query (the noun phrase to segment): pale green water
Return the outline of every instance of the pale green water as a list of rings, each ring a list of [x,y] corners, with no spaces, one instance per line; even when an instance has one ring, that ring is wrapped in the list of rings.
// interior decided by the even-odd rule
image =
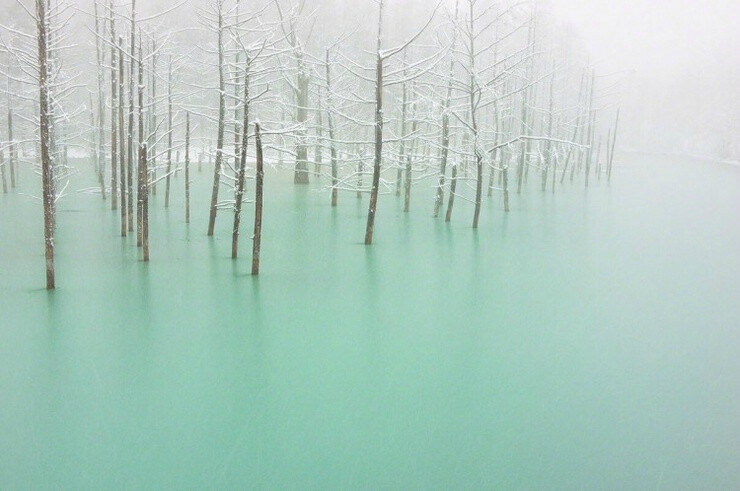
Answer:
[[[59,206],[57,292],[45,293],[39,203],[18,195],[0,195],[0,488],[352,488],[727,489],[740,487],[740,168],[643,156],[616,170],[614,182],[584,191],[580,184],[542,195],[534,181],[525,197],[512,196],[513,212],[504,216],[497,198],[486,201],[480,231],[470,230],[471,205],[458,199],[452,225],[430,219],[432,189],[415,191],[412,214],[404,215],[396,196],[382,197],[374,247],[362,247],[366,203],[342,194],[338,210],[329,209],[327,195],[286,184],[290,177],[268,174],[261,278],[249,277],[251,242],[242,242],[243,260],[230,261],[230,215],[221,215],[216,240],[206,239],[208,172],[199,173],[192,225],[186,228],[181,207],[182,174],[169,212],[163,210],[163,186],[152,204],[152,263],[138,263],[136,246],[117,237],[118,217],[94,195],[72,195]],[[27,172],[24,189],[30,193],[33,177]]]

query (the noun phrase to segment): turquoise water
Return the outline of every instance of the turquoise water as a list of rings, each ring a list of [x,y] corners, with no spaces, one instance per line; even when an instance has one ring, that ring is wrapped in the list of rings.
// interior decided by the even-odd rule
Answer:
[[[176,181],[170,210],[163,210],[163,185],[151,203],[151,263],[139,262],[135,240],[118,238],[118,215],[96,196],[74,193],[59,204],[57,245],[57,292],[45,292],[40,204],[21,194],[0,195],[0,488],[352,488],[727,489],[740,487],[740,236],[740,168],[664,157],[629,157],[609,185],[566,185],[554,196],[540,193],[535,181],[524,196],[512,195],[512,213],[503,214],[499,195],[485,202],[479,231],[471,230],[472,204],[457,199],[452,224],[430,218],[434,191],[430,180],[414,189],[411,214],[402,213],[402,198],[381,197],[373,247],[362,246],[367,201],[341,194],[338,209],[330,209],[328,193],[291,186],[291,175],[267,172],[261,277],[250,277],[250,233],[241,240],[242,259],[230,260],[230,214],[221,213],[216,238],[206,238],[209,172],[196,173],[192,224],[184,224],[182,173]],[[25,173],[22,192],[35,192],[35,176]],[[85,176],[72,183],[72,189],[95,185]]]

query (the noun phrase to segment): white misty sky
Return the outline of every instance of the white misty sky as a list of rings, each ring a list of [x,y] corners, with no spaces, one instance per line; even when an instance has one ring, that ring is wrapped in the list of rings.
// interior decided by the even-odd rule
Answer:
[[[555,14],[565,24],[569,26],[590,49],[597,63],[608,69],[636,69],[641,76],[662,75],[705,67],[734,66],[736,70],[740,60],[740,38],[737,33],[740,16],[740,0],[550,0]]]

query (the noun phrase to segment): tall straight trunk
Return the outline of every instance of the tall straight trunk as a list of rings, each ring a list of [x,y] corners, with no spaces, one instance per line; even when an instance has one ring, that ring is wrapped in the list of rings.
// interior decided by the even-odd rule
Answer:
[[[133,215],[134,203],[133,183],[134,151],[134,122],[135,106],[134,102],[135,86],[135,12],[136,0],[132,0],[131,15],[130,38],[129,63],[129,83],[128,104],[129,114],[128,125],[127,158],[127,174],[128,224],[128,231],[133,233],[134,227],[134,219]]]
[[[446,170],[449,153],[450,134],[449,133],[449,105],[446,103],[451,100],[451,83],[448,87],[448,97],[443,111],[442,122],[442,133],[441,135],[442,143],[440,163],[439,174],[433,214],[434,218],[438,218],[440,209],[444,199],[444,190]]]
[[[611,147],[607,169],[607,178],[610,182],[612,172],[613,162],[615,151],[616,142],[618,125],[619,125],[619,117],[620,111],[618,108],[617,112],[615,124],[613,132],[613,136],[611,144]]]
[[[94,0],[94,19],[96,38],[95,44],[96,48],[98,100],[97,101],[97,123],[98,127],[97,142],[97,146],[95,156],[100,188],[103,200],[106,200],[105,171],[104,143],[105,135],[105,99],[104,76],[105,53],[102,44],[104,37],[104,24],[98,12],[98,0]]]
[[[383,60],[378,49],[378,54],[376,62],[376,99],[375,122],[375,149],[373,175],[368,212],[368,216],[366,228],[365,241],[365,245],[371,245],[373,240],[375,215],[377,207],[380,178],[383,143],[383,100],[382,96],[383,88]],[[381,0],[381,13],[383,3]]]
[[[10,176],[11,188],[16,188],[16,159],[14,139],[13,132],[13,113],[11,108],[8,108],[7,118],[8,130],[8,140],[9,170]]]
[[[140,193],[139,198],[142,210],[141,226],[142,234],[142,240],[143,262],[149,262],[149,238],[148,203],[148,174],[147,151],[147,143],[145,142],[140,145],[139,166],[139,175],[140,179],[139,186]]]
[[[256,179],[255,202],[255,208],[253,248],[252,269],[252,275],[258,275],[260,266],[261,234],[262,225],[263,205],[264,167],[263,151],[262,147],[260,125],[256,123],[255,128],[256,156]]]
[[[217,4],[218,26],[218,60],[219,82],[219,109],[216,156],[214,172],[208,229],[208,236],[214,236],[215,223],[217,212],[218,199],[223,153],[225,122],[225,113],[226,109],[225,104],[224,56],[223,33],[224,30],[222,9],[223,5],[223,0],[218,0]]]
[[[166,159],[165,195],[165,208],[169,207],[171,173],[172,169],[172,155],[173,133],[173,110],[172,87],[172,65],[170,60],[168,67],[168,139]]]
[[[232,233],[232,258],[236,259],[238,256],[238,244],[241,215],[243,206],[246,175],[246,166],[248,150],[249,110],[249,60],[248,58],[245,66],[243,104],[241,143],[235,195],[235,209]]]
[[[6,174],[5,168],[4,153],[2,148],[0,148],[0,178],[2,182],[2,187],[4,195],[8,193]]]
[[[119,175],[120,181],[120,200],[121,236],[126,237],[128,228],[127,226],[129,205],[127,199],[129,187],[128,189],[127,167],[126,142],[124,135],[124,61],[123,38],[121,35],[118,41],[118,106],[117,104],[118,119],[119,159],[120,171]]]
[[[308,160],[307,133],[306,126],[308,118],[309,92],[309,76],[304,72],[303,61],[299,59],[298,74],[295,91],[296,101],[296,122],[299,128],[296,132],[296,161],[294,181],[295,184],[309,184],[309,179]]]
[[[456,163],[452,163],[451,179],[450,190],[447,209],[446,211],[445,222],[450,222],[454,204],[456,190],[457,184],[457,177],[458,167]]]
[[[412,159],[416,149],[416,145],[412,143],[411,148],[406,158],[405,178],[404,208],[404,212],[409,212],[410,206],[410,199],[412,180]],[[412,133],[417,132],[418,120],[414,115],[414,119],[412,123]]]
[[[46,276],[46,290],[55,290],[54,246],[53,203],[54,199],[51,183],[52,176],[51,172],[50,137],[48,77],[48,67],[47,24],[45,0],[36,0],[36,19],[39,71],[38,79],[39,93],[39,129],[42,175],[42,183],[44,218],[44,229]]]
[[[338,167],[334,125],[333,121],[332,91],[330,63],[330,54],[328,50],[326,52],[326,61],[325,65],[326,71],[327,95],[327,120],[330,144],[331,164],[331,179],[332,183],[331,192],[331,207],[337,207]]]
[[[147,165],[150,177],[148,183],[151,182],[150,190],[152,195],[156,195],[157,169],[157,110],[156,103],[157,99],[156,70],[157,66],[156,41],[152,40],[151,48],[152,52],[150,82],[150,94],[151,108],[149,112],[149,120],[150,124],[149,133],[149,137],[151,153],[151,159],[148,159]]]
[[[185,167],[184,171],[185,177],[185,222],[190,224],[190,147],[190,115],[187,111],[186,114],[185,147]]]
[[[323,149],[322,145],[323,129],[322,92],[320,84],[318,90],[318,97],[316,115],[317,119],[316,136],[316,142],[314,154],[315,174],[317,176],[321,176],[321,168],[323,164]]]
[[[147,191],[147,182],[146,155],[142,153],[142,149],[146,149],[146,143],[144,133],[144,86],[143,59],[144,55],[140,41],[139,48],[138,71],[138,131],[139,153],[139,162],[137,206],[137,246],[143,247],[144,225],[144,205],[145,195]]]
[[[555,62],[553,62],[553,67],[549,89],[549,103],[548,112],[547,135],[548,137],[552,137],[554,113],[554,96],[555,74]],[[552,143],[549,139],[546,143],[544,155],[545,160],[543,164],[542,175],[542,192],[546,191],[548,175],[552,162]],[[555,171],[553,170],[552,178],[555,179]]]
[[[396,196],[400,196],[401,192],[402,181],[406,149],[407,114],[408,100],[408,95],[407,84],[405,81],[402,85],[402,103],[401,126],[401,137],[399,155],[398,166],[396,180]],[[406,77],[406,73],[404,70],[404,78]],[[405,63],[405,57],[404,59],[404,65]]]
[[[510,212],[509,195],[508,170],[508,162],[503,163],[502,178],[502,183],[504,199],[504,212]]]
[[[521,194],[524,178],[525,166],[527,166],[528,148],[528,140],[521,142],[521,152],[519,156],[519,162],[517,172],[517,194]],[[521,101],[522,105],[521,110],[521,127],[520,134],[524,135],[527,131],[527,127],[526,124],[528,116],[527,111],[527,92],[526,90],[522,92]]]
[[[117,162],[117,105],[118,101],[117,86],[117,60],[115,42],[115,22],[113,18],[112,0],[109,0],[110,20],[110,43],[111,45],[110,52],[111,74],[110,72],[111,88],[111,130],[110,134],[111,150],[110,154],[111,168],[111,185],[110,189],[111,197],[111,209],[115,211],[118,207],[118,185]]]

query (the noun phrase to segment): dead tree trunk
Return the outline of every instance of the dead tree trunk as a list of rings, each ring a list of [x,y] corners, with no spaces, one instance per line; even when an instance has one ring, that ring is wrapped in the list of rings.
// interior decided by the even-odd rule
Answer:
[[[263,152],[261,138],[260,125],[256,123],[255,128],[256,154],[256,180],[255,203],[254,235],[253,242],[252,275],[259,275],[260,261],[261,235],[262,224],[263,206],[264,165],[263,158]]]
[[[400,133],[401,137],[399,153],[398,168],[396,178],[396,196],[401,196],[401,190],[403,173],[406,150],[406,135],[408,96],[407,82],[402,83],[402,100],[401,123],[401,129]],[[406,72],[404,72],[404,79],[406,75]],[[405,63],[405,57],[404,59],[404,65]]]
[[[244,81],[242,133],[241,138],[240,158],[238,170],[235,197],[235,209],[232,233],[232,258],[236,259],[238,256],[238,242],[242,208],[243,206],[246,175],[246,165],[248,149],[249,108],[249,59],[247,59],[247,63],[245,71]]]
[[[47,290],[55,289],[53,206],[54,196],[52,192],[51,179],[50,133],[49,110],[48,67],[47,24],[45,0],[36,0],[36,18],[39,73],[38,77],[39,91],[39,122],[42,176],[43,205],[44,209],[44,228],[46,275],[46,286]]]
[[[225,97],[224,62],[224,48],[223,39],[224,25],[222,7],[223,9],[223,0],[218,0],[217,4],[218,26],[218,60],[219,82],[219,109],[216,156],[214,172],[208,229],[208,236],[214,236],[215,223],[217,212],[218,199],[223,153],[225,122]]]
[[[184,172],[185,176],[185,222],[190,224],[190,173],[189,169],[190,159],[190,114],[186,113],[185,154],[185,168]]]
[[[607,170],[608,174],[607,175],[607,180],[610,182],[612,171],[616,143],[617,131],[619,123],[619,108],[617,112],[612,141],[611,148]]]
[[[168,66],[168,144],[166,158],[167,159],[166,166],[165,189],[165,208],[169,208],[170,187],[171,183],[172,159],[173,127],[173,114],[172,91],[172,65],[171,60]]]
[[[111,209],[115,211],[118,207],[118,186],[117,163],[117,105],[118,101],[117,86],[117,61],[115,43],[115,22],[113,18],[112,0],[109,0],[110,20],[110,40],[111,46],[110,53],[111,75],[111,132],[110,134],[111,148],[110,158],[111,162],[111,186],[110,190],[111,196]]]
[[[453,162],[452,166],[451,177],[450,190],[448,204],[445,218],[445,222],[450,222],[454,204],[454,201],[457,183],[457,164]]]
[[[0,148],[0,178],[2,181],[2,186],[4,195],[8,192],[6,175],[5,168],[4,153],[2,148]]]
[[[128,207],[127,211],[128,215],[128,231],[133,232],[134,228],[133,207],[134,209],[133,196],[133,178],[134,156],[134,120],[135,106],[134,102],[135,86],[135,60],[135,11],[136,0],[132,0],[131,15],[129,65],[129,82],[128,105],[129,110],[127,152],[127,191]]]
[[[7,120],[8,126],[8,156],[9,160],[10,176],[11,188],[16,188],[16,175],[17,173],[15,148],[13,132],[13,113],[11,108],[8,108]]]
[[[124,135],[124,60],[123,39],[121,35],[118,41],[118,101],[117,108],[118,118],[119,160],[120,171],[119,175],[120,181],[120,198],[121,236],[126,237],[128,228],[127,226],[129,205],[127,200],[128,190],[127,168],[126,141]]]
[[[331,193],[331,206],[336,208],[337,204],[338,169],[337,154],[335,139],[334,123],[333,123],[332,89],[330,63],[330,54],[328,49],[326,52],[326,63],[327,103],[327,120],[330,144],[331,164],[331,178],[332,182]]]
[[[139,166],[139,175],[140,179],[139,184],[139,199],[141,204],[142,214],[141,222],[143,261],[148,263],[149,259],[149,239],[148,200],[148,174],[147,151],[147,144],[145,142],[140,145]]]
[[[98,175],[100,188],[103,200],[106,200],[105,171],[104,141],[105,137],[105,99],[104,76],[105,53],[102,45],[105,32],[104,23],[98,12],[98,0],[94,0],[94,19],[96,38],[95,44],[96,48],[98,97],[97,104],[97,146],[95,152],[96,168]]]
[[[302,59],[299,58],[298,76],[296,81],[297,85],[295,90],[296,98],[296,122],[299,127],[296,133],[296,161],[294,181],[295,184],[309,184],[309,179],[308,160],[307,133],[306,126],[308,118],[309,90],[309,76],[304,71]]]
[[[152,52],[150,82],[151,86],[150,95],[151,107],[149,113],[149,120],[150,124],[149,133],[151,156],[147,163],[149,179],[147,184],[150,189],[152,195],[156,196],[157,168],[157,109],[156,105],[157,99],[157,78],[156,74],[157,62],[157,52],[156,41],[152,40],[151,48]],[[151,181],[151,186],[148,185]]]
[[[383,144],[383,61],[378,48],[378,54],[376,62],[376,99],[375,122],[375,150],[373,174],[365,238],[365,245],[372,245],[374,229],[374,224],[378,198]],[[379,44],[381,37],[382,32],[379,32]],[[381,13],[383,3],[381,0]]]
[[[144,195],[141,193],[146,193],[147,184],[146,155],[142,156],[141,149],[146,147],[144,132],[144,94],[143,51],[140,39],[139,49],[138,70],[138,131],[139,155],[139,171],[137,181],[138,185],[137,206],[137,246],[142,248],[144,231],[143,219]]]

